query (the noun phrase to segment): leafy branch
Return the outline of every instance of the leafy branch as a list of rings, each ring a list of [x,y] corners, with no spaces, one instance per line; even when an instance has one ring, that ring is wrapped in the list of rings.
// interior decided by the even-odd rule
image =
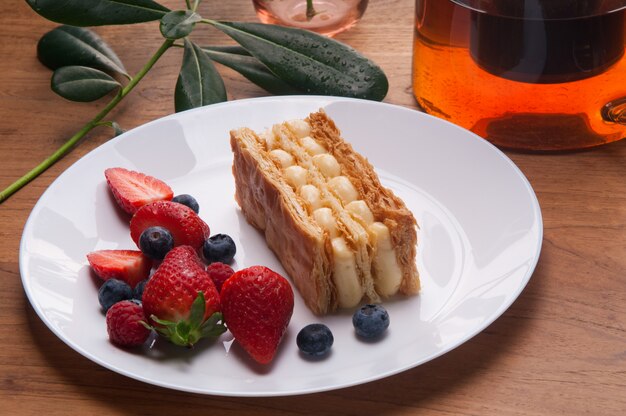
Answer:
[[[33,10],[45,18],[63,25],[43,35],[38,44],[37,51],[40,62],[52,70],[51,88],[55,93],[70,101],[87,102],[113,95],[108,104],[49,157],[5,189],[0,192],[0,204],[67,154],[93,129],[100,126],[107,126],[113,129],[116,135],[123,131],[115,121],[104,119],[138,85],[165,52],[174,46],[184,48],[181,67],[174,91],[174,103],[176,112],[227,100],[225,85],[213,62],[217,62],[238,72],[249,80],[272,94],[310,94],[344,96],[382,101],[388,91],[388,82],[384,73],[377,65],[348,46],[337,41],[305,30],[257,23],[219,21],[202,18],[197,11],[201,0],[185,0],[186,9],[172,11],[152,0],[26,0]],[[159,20],[159,29],[165,40],[148,61],[135,75],[131,76],[111,47],[94,32],[83,27],[89,26],[133,24]],[[238,46],[199,46],[188,37],[199,24],[211,26],[224,33],[237,42]],[[182,44],[174,42],[182,39]]]

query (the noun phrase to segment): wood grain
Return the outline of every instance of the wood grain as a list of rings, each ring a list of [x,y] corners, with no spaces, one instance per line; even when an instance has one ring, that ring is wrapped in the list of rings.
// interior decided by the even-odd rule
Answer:
[[[508,154],[527,176],[538,195],[544,217],[545,233],[541,258],[528,287],[504,315],[475,338],[450,353],[417,368],[380,381],[326,393],[284,398],[230,398],[201,396],[162,389],[121,376],[87,360],[57,339],[34,313],[22,289],[17,261],[21,232],[32,207],[49,184],[75,161],[110,138],[108,130],[91,133],[71,154],[0,207],[0,277],[3,284],[0,294],[0,415],[24,415],[209,414],[232,415],[342,414],[411,415],[626,415],[626,140],[589,151],[555,155]],[[103,104],[72,104],[54,95],[49,88],[50,72],[36,61],[36,42],[53,24],[36,16],[23,0],[0,3],[0,159],[0,187],[5,187],[52,152]],[[414,2],[410,0],[372,0],[363,20],[354,29],[338,37],[378,62],[390,77],[390,93],[385,101],[416,108],[410,89],[411,53]],[[173,89],[180,61],[180,51],[170,51],[131,95],[115,111],[115,118],[128,129],[173,112]],[[136,72],[161,43],[155,23],[96,29],[115,48],[130,70]],[[223,19],[255,21],[251,0],[205,1],[200,10],[203,15]],[[222,67],[231,100],[262,95],[266,93]],[[193,35],[201,43],[227,43],[224,37],[208,27]],[[163,1],[169,7],[181,7],[183,1]]]

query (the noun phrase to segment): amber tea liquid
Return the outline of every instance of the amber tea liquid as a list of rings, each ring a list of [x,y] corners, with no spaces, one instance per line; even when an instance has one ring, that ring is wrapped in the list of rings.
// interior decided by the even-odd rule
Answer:
[[[531,150],[560,150],[590,147],[621,139],[626,135],[626,127],[612,120],[626,118],[626,100],[620,101],[626,95],[625,16],[623,9],[600,15],[589,9],[589,16],[569,18],[550,18],[551,14],[558,17],[563,13],[558,6],[571,7],[571,2],[556,0],[544,3],[556,9],[533,10],[527,6],[525,10],[506,10],[520,6],[520,2],[496,1],[489,13],[474,10],[450,0],[417,0],[413,71],[413,88],[416,99],[425,111],[471,130],[501,147]],[[608,102],[619,104],[603,109]]]

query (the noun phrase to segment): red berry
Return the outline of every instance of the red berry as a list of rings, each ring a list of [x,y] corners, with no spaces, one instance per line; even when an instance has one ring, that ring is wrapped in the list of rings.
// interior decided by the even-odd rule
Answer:
[[[153,323],[156,330],[177,345],[190,346],[203,337],[220,335],[226,329],[216,322],[221,319],[221,315],[212,316],[220,311],[220,302],[219,295],[212,280],[204,269],[204,265],[193,248],[189,246],[179,246],[168,252],[163,261],[145,286],[142,299],[145,316]],[[180,334],[180,321],[186,322],[186,333]]]
[[[87,258],[90,265],[96,274],[102,279],[107,280],[112,278],[121,280],[125,282],[133,288],[141,281],[148,278],[153,262],[140,251],[134,250],[100,250],[87,254]]]
[[[234,271],[229,265],[220,262],[216,262],[208,265],[206,270],[209,275],[213,281],[215,285],[218,292],[220,292],[223,284],[227,279],[233,275]]]
[[[117,345],[125,347],[130,347],[142,345],[147,339],[151,331],[141,324],[140,321],[144,320],[144,315],[142,307],[139,303],[129,300],[125,300],[116,303],[109,309],[106,315],[106,320],[107,330],[110,341]]]
[[[105,169],[105,175],[108,185],[112,192],[115,199],[120,207],[125,211],[131,214],[135,213],[140,207],[148,203],[160,200],[171,200],[173,197],[173,191],[167,184],[160,180],[151,176],[138,172],[117,167]]]
[[[271,362],[286,330],[293,312],[294,302],[294,296],[293,291],[288,281],[280,275],[266,267],[260,266],[255,266],[235,272],[222,286],[221,295],[222,310],[225,323],[237,341],[254,360],[263,364]]]
[[[134,214],[130,222],[131,239],[137,244],[143,231],[150,227],[156,226],[160,226],[168,230],[172,236],[174,241],[174,246],[188,245],[197,250],[201,250],[204,242],[210,235],[210,230],[208,225],[190,208],[181,204],[169,201],[158,201],[143,206]]]

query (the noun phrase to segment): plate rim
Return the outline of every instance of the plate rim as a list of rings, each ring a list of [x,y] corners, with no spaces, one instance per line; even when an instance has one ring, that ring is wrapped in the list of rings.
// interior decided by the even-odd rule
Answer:
[[[481,333],[510,308],[524,290],[534,273],[540,257],[543,243],[544,229],[542,213],[538,198],[530,182],[521,170],[504,152],[488,141],[472,132],[453,123],[415,109],[396,104],[344,97],[313,95],[288,95],[286,96],[272,96],[238,99],[196,108],[160,117],[135,127],[102,143],[75,161],[56,177],[38,198],[24,225],[19,246],[19,269],[22,286],[32,308],[50,331],[69,347],[91,361],[109,370],[144,383],[178,391],[211,396],[234,397],[283,397],[319,393],[351,387],[382,379],[410,370],[446,354],[462,345]],[[27,260],[25,247],[27,231],[31,229],[37,215],[41,210],[48,195],[78,164],[84,164],[108,147],[113,146],[128,135],[134,134],[156,123],[194,113],[209,112],[216,108],[244,105],[253,102],[279,102],[288,100],[309,101],[320,103],[355,102],[367,105],[391,107],[397,111],[410,112],[419,117],[424,117],[451,126],[467,136],[487,147],[505,162],[522,182],[530,198],[537,224],[537,246],[531,262],[515,293],[510,293],[510,300],[504,303],[479,326],[475,330],[453,343],[435,353],[406,365],[357,380],[312,388],[273,392],[263,391],[245,392],[221,391],[213,389],[210,391],[171,384],[152,378],[145,377],[108,363],[81,347],[70,342],[68,338],[49,321],[34,296],[25,272]]]

